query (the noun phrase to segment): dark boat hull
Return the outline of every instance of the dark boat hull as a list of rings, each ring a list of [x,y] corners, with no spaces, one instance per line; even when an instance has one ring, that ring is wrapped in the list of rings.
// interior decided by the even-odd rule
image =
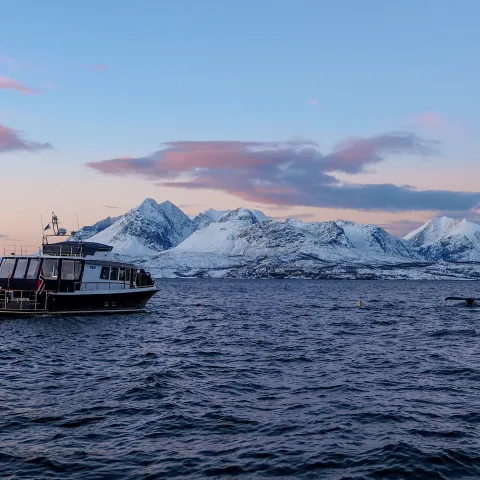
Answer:
[[[68,314],[87,314],[110,313],[119,313],[140,312],[144,310],[146,304],[150,298],[158,292],[157,287],[117,291],[80,291],[67,293],[61,292],[48,294],[46,303],[46,307],[33,309],[31,308],[20,308],[20,304],[9,303],[6,308],[0,310],[0,316],[25,315],[38,315],[53,314],[57,315]]]

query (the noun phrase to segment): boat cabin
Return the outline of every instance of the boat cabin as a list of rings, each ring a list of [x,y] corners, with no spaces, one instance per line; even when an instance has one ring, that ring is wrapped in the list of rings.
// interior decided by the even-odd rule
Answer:
[[[148,274],[140,270],[134,265],[116,261],[111,253],[112,247],[107,245],[91,242],[80,242],[66,241],[54,244],[44,244],[40,255],[3,257],[0,266],[0,287],[4,289],[21,290],[36,290],[40,282],[44,282],[46,291],[61,292],[68,292],[92,290],[122,290],[151,285],[151,280]]]

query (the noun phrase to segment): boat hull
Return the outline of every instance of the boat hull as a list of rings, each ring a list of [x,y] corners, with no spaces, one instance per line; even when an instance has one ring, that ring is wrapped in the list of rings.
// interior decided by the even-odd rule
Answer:
[[[15,316],[55,314],[55,315],[76,314],[121,313],[139,312],[144,311],[145,306],[152,296],[156,294],[159,289],[155,287],[116,291],[85,291],[48,293],[45,307],[33,309],[29,308],[21,308],[19,304],[15,305],[9,302],[6,308],[0,309],[0,316]]]

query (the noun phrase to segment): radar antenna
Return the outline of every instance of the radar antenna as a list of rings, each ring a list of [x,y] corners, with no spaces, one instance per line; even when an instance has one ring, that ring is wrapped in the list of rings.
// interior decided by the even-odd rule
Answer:
[[[65,228],[61,228],[59,227],[59,223],[58,216],[53,212],[52,211],[51,223],[47,224],[47,226],[43,228],[43,242],[44,244],[48,244],[48,237],[57,236],[64,236],[68,233],[67,232]],[[51,229],[54,233],[50,235],[44,233]]]

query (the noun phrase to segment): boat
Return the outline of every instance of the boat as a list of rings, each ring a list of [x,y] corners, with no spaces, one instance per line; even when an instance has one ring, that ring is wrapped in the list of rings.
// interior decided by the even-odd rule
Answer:
[[[49,239],[67,236],[66,229],[59,227],[58,217],[52,212],[52,221],[43,229],[42,246],[35,253],[28,255],[20,248],[20,253],[5,251],[0,264],[0,316],[18,315],[122,313],[144,311],[146,304],[159,290],[149,273],[133,264],[118,261],[112,252],[112,246],[94,242],[76,240],[72,237],[51,244]]]

